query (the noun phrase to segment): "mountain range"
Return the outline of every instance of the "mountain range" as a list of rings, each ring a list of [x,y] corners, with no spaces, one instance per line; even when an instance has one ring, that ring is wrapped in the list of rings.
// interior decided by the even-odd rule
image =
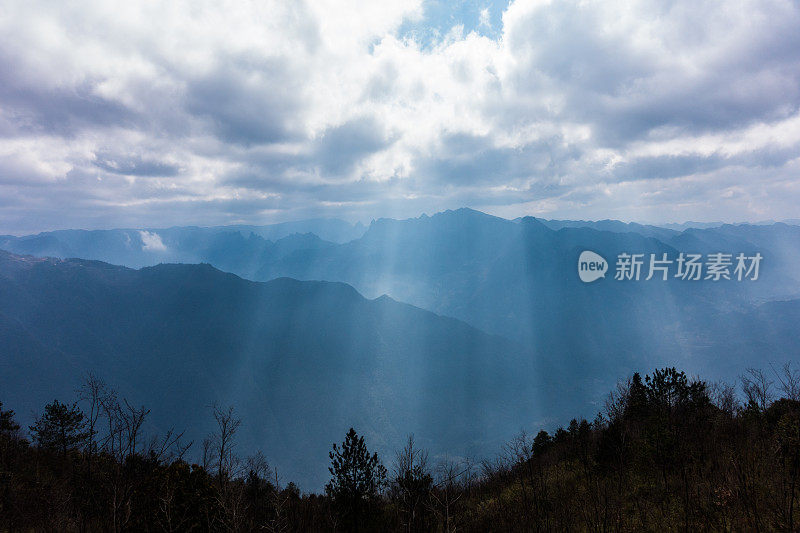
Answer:
[[[602,395],[619,376],[667,365],[730,382],[746,366],[764,367],[796,359],[800,341],[795,325],[800,315],[800,227],[781,223],[677,229],[604,221],[548,221],[530,217],[508,220],[467,209],[404,220],[378,219],[365,228],[327,219],[277,228],[255,226],[50,232],[33,236],[0,238],[0,301],[0,399],[27,414],[56,397],[69,397],[87,371],[94,371],[135,400],[152,407],[154,429],[162,431],[177,420],[195,429],[190,438],[200,440],[212,422],[207,407],[213,401],[237,406],[244,420],[242,448],[261,448],[274,463],[310,489],[324,483],[327,448],[353,424],[389,456],[409,431],[435,455],[446,452],[480,456],[522,428],[551,427],[576,410],[591,418],[602,406]],[[614,262],[621,252],[675,256],[680,253],[760,253],[763,257],[758,280],[614,280]],[[594,251],[610,262],[607,277],[587,285],[577,278],[577,258],[584,249]]]
[[[212,427],[209,404],[234,405],[243,420],[242,447],[247,450],[263,449],[279,468],[301,482],[319,488],[323,481],[328,447],[354,424],[382,451],[403,440],[405,432],[415,432],[435,450],[474,454],[499,443],[498,437],[516,429],[520,421],[537,415],[540,370],[535,369],[535,357],[513,342],[484,333],[464,323],[382,297],[370,301],[343,283],[306,282],[283,278],[264,283],[248,281],[206,265],[164,265],[136,270],[94,261],[45,259],[0,252],[0,387],[5,405],[15,405],[23,416],[55,398],[71,398],[89,371],[117,386],[123,395],[152,409],[154,429],[164,431],[177,420],[193,430],[187,437],[198,443]]]

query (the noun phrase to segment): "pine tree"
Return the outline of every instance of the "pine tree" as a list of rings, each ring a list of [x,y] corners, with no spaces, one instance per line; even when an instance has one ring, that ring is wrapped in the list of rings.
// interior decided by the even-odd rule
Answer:
[[[50,404],[46,405],[44,414],[36,420],[35,424],[29,428],[31,432],[33,439],[40,447],[60,450],[65,457],[68,451],[77,447],[88,437],[88,433],[85,429],[84,415],[76,405],[69,406],[55,400]]]
[[[350,428],[341,447],[334,444],[329,456],[331,460],[330,472],[332,477],[326,488],[326,492],[333,500],[345,527],[349,529],[358,529],[364,525],[364,519],[377,499],[386,482],[386,470],[376,453],[370,455],[363,437],[359,437],[354,429]]]

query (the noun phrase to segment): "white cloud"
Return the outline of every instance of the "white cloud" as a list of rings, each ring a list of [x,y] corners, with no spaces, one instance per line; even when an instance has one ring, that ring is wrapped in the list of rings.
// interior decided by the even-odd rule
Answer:
[[[391,211],[402,215],[467,205],[515,216],[527,213],[566,216],[583,210],[630,219],[669,206],[677,218],[689,218],[698,204],[716,219],[762,218],[762,209],[720,195],[734,178],[745,193],[758,194],[777,218],[795,216],[785,197],[796,192],[785,184],[800,144],[800,6],[788,0],[704,1],[514,1],[506,8],[497,40],[455,26],[429,45],[399,35],[404,22],[423,17],[421,2],[258,2],[184,2],[110,3],[91,0],[44,6],[35,1],[11,0],[0,10],[0,197],[0,231],[32,231],[66,224],[78,226],[213,223],[322,214],[367,218]],[[689,182],[699,184],[677,199],[672,188]],[[488,8],[480,12],[479,25],[491,23]]]
[[[158,233],[154,232],[142,231],[140,229],[139,234],[142,241],[142,250],[145,251],[161,252],[166,251],[166,247]]]
[[[489,8],[484,8],[480,10],[479,19],[479,26],[491,28],[491,24],[490,13]]]

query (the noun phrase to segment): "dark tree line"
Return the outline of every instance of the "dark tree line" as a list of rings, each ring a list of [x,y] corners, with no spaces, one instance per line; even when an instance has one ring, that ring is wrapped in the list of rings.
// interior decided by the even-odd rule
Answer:
[[[766,373],[748,369],[739,389],[727,384],[710,384],[668,367],[642,377],[636,373],[609,395],[604,411],[592,421],[576,419],[551,434],[543,430],[532,436],[523,432],[504,446],[498,457],[478,463],[467,459],[431,461],[411,436],[387,469],[377,454],[370,452],[364,438],[351,429],[329,452],[331,478],[323,494],[304,494],[291,482],[285,484],[260,452],[244,459],[237,454],[236,437],[242,423],[232,407],[210,406],[216,429],[199,446],[199,465],[185,460],[192,443],[184,442],[180,432],[170,431],[161,436],[146,436],[142,430],[150,410],[129,404],[98,378],[89,375],[74,404],[53,400],[24,434],[12,411],[0,404],[0,531],[643,531],[798,531],[800,523],[800,373],[789,366]]]

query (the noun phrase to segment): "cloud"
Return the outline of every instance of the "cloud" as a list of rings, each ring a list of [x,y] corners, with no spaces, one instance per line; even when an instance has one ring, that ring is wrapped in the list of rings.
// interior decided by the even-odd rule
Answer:
[[[271,59],[251,60],[240,58],[225,58],[216,68],[188,82],[186,98],[186,109],[192,115],[207,119],[209,128],[224,142],[248,145],[272,143],[289,140],[294,130],[293,121],[300,108],[300,77],[291,73],[286,58],[278,60]]]
[[[112,6],[96,0],[45,6],[36,1],[11,0],[0,15],[0,185],[0,232],[28,232],[62,226],[98,227],[257,222],[321,215],[366,219],[389,214],[403,216],[467,205],[505,215],[596,216],[651,221],[669,209],[674,218],[740,220],[796,216],[797,188],[792,186],[800,149],[800,5],[789,0],[746,0],[742,2],[523,0],[482,4],[392,1],[355,3],[345,8],[335,2],[158,2]],[[741,200],[751,194],[759,203]]]
[[[481,26],[489,28],[492,26],[490,12],[489,8],[484,8],[480,10],[479,21],[479,27]]]
[[[337,175],[351,171],[360,160],[369,155],[389,147],[392,141],[388,139],[382,127],[373,116],[353,119],[345,123],[326,130],[314,144],[312,162],[318,163],[327,174]]]
[[[93,164],[97,167],[107,172],[123,175],[148,177],[149,176],[163,176],[168,177],[177,175],[179,171],[178,166],[165,162],[159,161],[136,155],[114,155],[107,153],[97,153]]]
[[[140,231],[138,232],[142,241],[142,251],[150,251],[163,252],[167,249],[160,236],[156,232]]]

